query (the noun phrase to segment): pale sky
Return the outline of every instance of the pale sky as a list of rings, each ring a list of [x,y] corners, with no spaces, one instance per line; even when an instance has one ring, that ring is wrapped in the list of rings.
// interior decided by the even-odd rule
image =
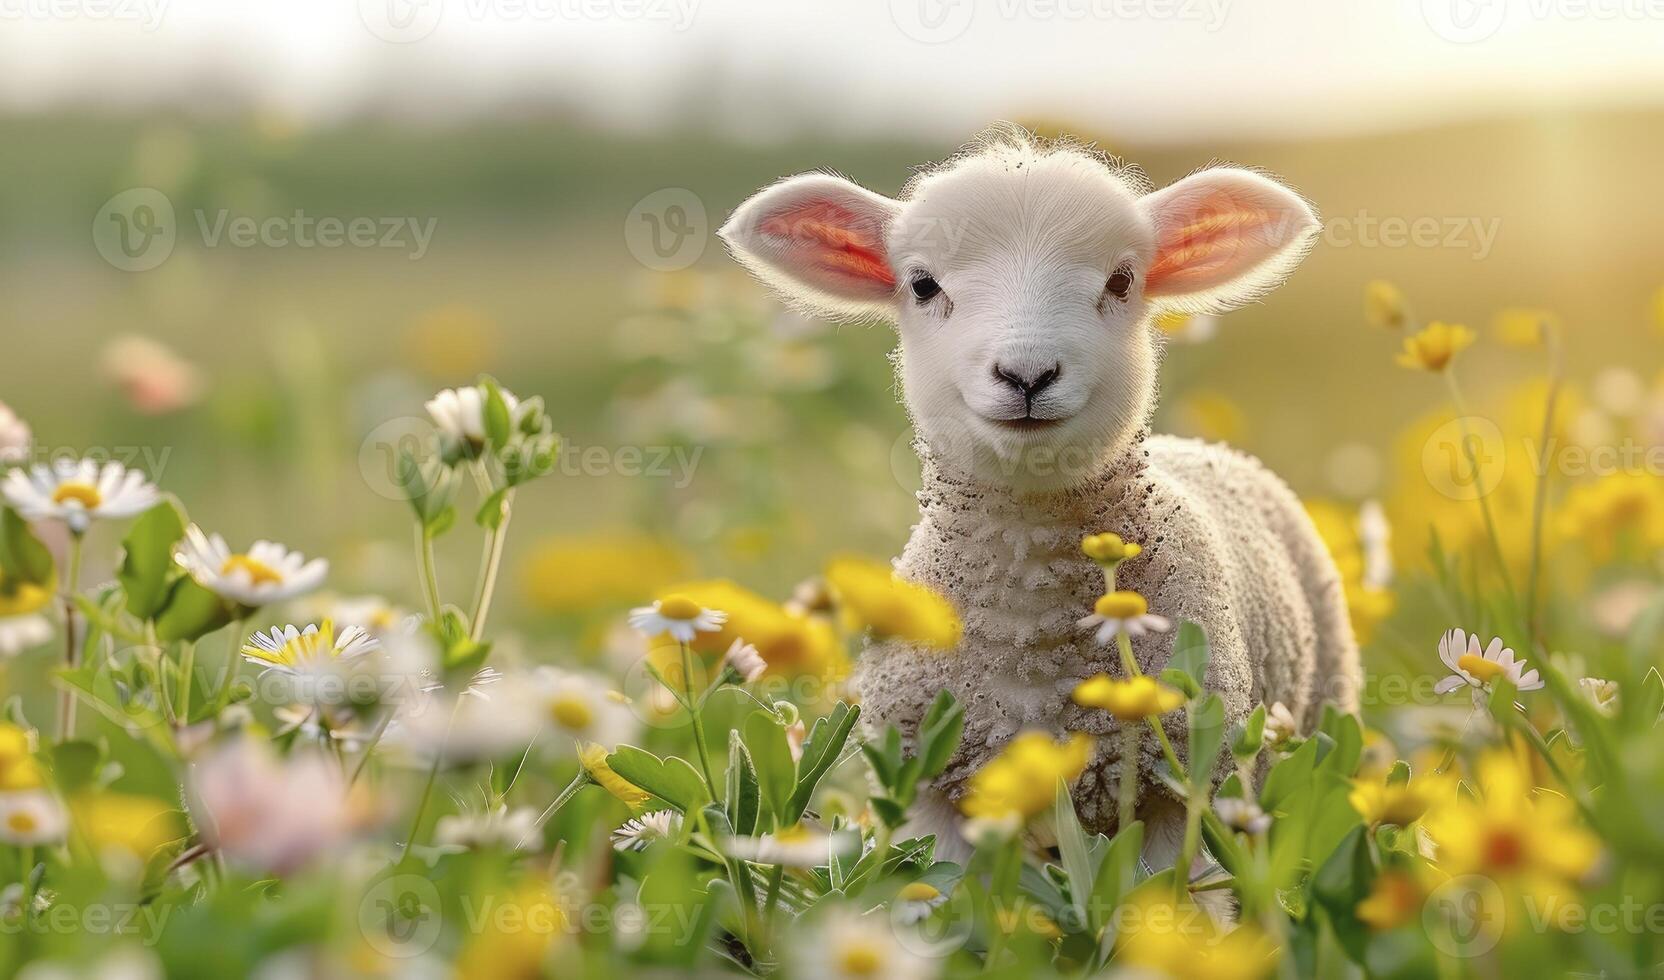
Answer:
[[[1419,122],[1566,105],[1664,102],[1664,0],[845,0],[108,0],[0,0],[0,107],[33,111],[67,105],[140,106],[160,102],[239,108],[250,105],[326,122],[373,108],[413,117],[451,117],[550,101],[628,127],[658,126],[690,111],[741,135],[763,138],[787,132],[961,134],[996,118],[1054,116],[1129,138],[1157,141],[1225,131],[1283,136],[1339,130],[1388,129]]]

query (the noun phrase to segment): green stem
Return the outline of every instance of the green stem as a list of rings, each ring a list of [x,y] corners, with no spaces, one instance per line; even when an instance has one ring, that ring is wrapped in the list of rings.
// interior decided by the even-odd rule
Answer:
[[[355,784],[365,769],[374,751],[390,724],[394,716],[394,711],[390,709],[385,711],[362,751],[361,757],[349,778],[348,788]]]
[[[585,786],[593,781],[586,770],[581,767],[578,773],[574,778],[539,816],[535,823],[533,831],[517,843],[516,848],[522,848],[531,840],[532,834],[539,833],[549,820]]]
[[[1202,787],[1192,785],[1186,801],[1186,825],[1180,855],[1174,869],[1176,897],[1183,899],[1188,893],[1190,871],[1199,845],[1202,804],[1207,799],[1207,790]]]
[[[430,801],[440,767],[443,763],[448,746],[449,738],[462,699],[459,694],[451,711],[445,731],[428,774],[400,860],[401,865],[410,859],[416,841]]]
[[[1124,722],[1122,758],[1118,775],[1119,782],[1118,815],[1117,832],[1123,830],[1134,822],[1141,731],[1135,723]]]
[[[1178,778],[1185,779],[1184,770],[1158,717],[1153,716],[1148,719],[1149,728],[1154,732],[1161,747],[1165,759]],[[1123,666],[1129,678],[1141,676],[1142,673],[1133,655],[1130,637],[1124,632],[1117,635],[1119,651],[1121,655]]]
[[[476,643],[483,637],[485,624],[493,597],[507,537],[507,531],[512,515],[513,490],[508,490],[500,504],[502,510],[500,519],[489,535],[485,560],[472,614],[470,618],[471,627],[470,636]]]
[[[1525,618],[1528,637],[1535,643],[1538,636],[1537,609],[1547,494],[1551,467],[1547,462],[1563,368],[1558,332],[1549,323],[1543,323],[1544,341],[1548,351],[1549,369],[1549,382],[1540,437],[1539,469],[1534,499],[1531,538],[1531,550],[1525,604]]]
[[[84,537],[79,533],[71,533],[69,545],[69,560],[63,581],[63,601],[65,616],[66,668],[75,669],[78,660],[75,631],[75,610],[74,599],[79,589]],[[59,742],[66,741],[72,736],[75,727],[76,701],[74,694],[67,687],[60,695],[59,729]]]
[[[1486,492],[1480,481],[1479,463],[1467,421],[1469,413],[1453,371],[1447,369],[1442,373],[1447,383],[1457,414],[1464,451],[1467,455],[1474,484],[1479,491],[1477,498],[1493,556],[1497,566],[1500,579],[1515,610],[1519,610],[1519,599],[1507,566]]]
[[[422,573],[422,583],[430,621],[437,622],[441,608],[432,540],[421,520],[415,522],[416,541],[415,545]]]
[[[215,708],[224,708],[236,676],[241,650],[245,620],[237,617],[230,625],[227,661],[215,694]]]
[[[767,941],[772,949],[774,939],[774,931],[778,899],[784,876],[784,865],[776,864],[770,870],[764,905],[765,926],[764,931]]]
[[[189,704],[194,666],[196,643],[185,640],[181,654],[180,673],[176,720],[179,725],[189,725]]]
[[[683,683],[687,700],[687,707],[703,775],[713,799],[720,799],[714,779],[697,704],[694,700],[692,674],[692,658],[688,642],[679,643],[682,661]]]

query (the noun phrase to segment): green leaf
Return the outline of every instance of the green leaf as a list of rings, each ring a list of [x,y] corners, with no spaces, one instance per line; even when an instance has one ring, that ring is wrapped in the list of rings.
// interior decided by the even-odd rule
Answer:
[[[91,741],[77,740],[57,744],[50,749],[53,780],[59,791],[66,795],[71,795],[93,784],[96,780],[105,758],[101,747]]]
[[[1087,899],[1094,891],[1094,865],[1089,861],[1087,841],[1080,825],[1067,784],[1060,778],[1057,784],[1054,812],[1058,847],[1064,870],[1068,873],[1070,901],[1069,921],[1058,922],[1068,932],[1083,931],[1087,926]]]
[[[756,832],[761,801],[755,770],[740,732],[731,730],[729,746],[730,751],[726,783],[726,810],[731,825],[737,834],[748,836]]]
[[[772,712],[759,709],[748,716],[743,724],[744,739],[754,766],[761,796],[770,813],[779,818],[786,813],[795,786],[796,765],[792,758],[785,730]]]
[[[924,778],[933,778],[941,773],[958,747],[964,728],[964,708],[948,690],[944,689],[938,693],[920,725],[919,743],[920,775]]]
[[[1189,676],[1199,689],[1205,689],[1205,676],[1210,657],[1208,642],[1205,633],[1199,625],[1187,620],[1180,625],[1175,641],[1173,654],[1168,666]]]
[[[839,757],[860,714],[859,707],[840,700],[830,714],[816,721],[804,743],[798,767],[798,780],[781,823],[788,825],[795,823],[806,809],[819,782]]]
[[[1188,773],[1193,789],[1211,786],[1217,760],[1225,737],[1224,710],[1222,701],[1217,694],[1209,694],[1199,701],[1193,702],[1187,710],[1189,722],[1189,758]]]
[[[55,565],[50,551],[36,538],[20,515],[8,507],[0,507],[0,578],[9,583],[26,583],[50,588],[55,585]]]
[[[1260,806],[1269,813],[1276,810],[1289,795],[1309,784],[1316,761],[1318,739],[1308,740],[1298,749],[1278,762],[1269,773],[1260,794]]]
[[[169,598],[169,586],[178,569],[173,553],[186,531],[186,516],[174,499],[166,497],[134,521],[123,541],[124,553],[117,575],[126,598],[126,607],[132,615],[142,620],[154,620]]]
[[[230,623],[232,619],[231,611],[225,601],[187,576],[179,576],[170,588],[164,605],[155,618],[157,638],[165,642],[185,640],[194,641]]]
[[[1266,706],[1262,703],[1257,705],[1247,719],[1233,727],[1231,750],[1235,759],[1245,762],[1256,759],[1263,745],[1265,720],[1267,711]]]
[[[481,378],[480,386],[484,393],[482,409],[485,434],[488,443],[497,448],[507,445],[512,434],[512,424],[511,415],[501,388],[494,378],[487,376]]]
[[[685,813],[693,812],[711,801],[709,793],[702,779],[692,765],[678,757],[660,758],[642,749],[627,745],[621,745],[608,758],[608,766],[626,780]]]
[[[478,525],[489,530],[497,530],[502,524],[508,513],[505,505],[507,496],[512,490],[508,486],[496,491],[483,501],[475,516],[475,520]]]
[[[1138,820],[1119,830],[1104,854],[1096,871],[1089,909],[1092,931],[1097,932],[1112,922],[1123,897],[1133,889],[1137,881],[1144,836],[1144,824]],[[1107,950],[1114,942],[1113,930],[1102,938]]]

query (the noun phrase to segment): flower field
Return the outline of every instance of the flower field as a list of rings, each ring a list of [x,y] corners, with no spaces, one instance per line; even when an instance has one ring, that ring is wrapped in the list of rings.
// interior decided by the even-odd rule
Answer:
[[[1652,440],[1664,394],[1582,387],[1561,368],[1562,326],[1550,314],[1508,310],[1490,332],[1416,319],[1396,286],[1371,283],[1358,336],[1426,385],[1434,454],[1455,446],[1454,482],[1441,488],[1414,456],[1395,494],[1359,508],[1316,499],[1308,506],[1342,570],[1355,626],[1371,650],[1365,719],[1330,711],[1309,731],[1278,703],[1227,729],[1206,687],[1207,637],[1114,585],[1117,567],[1140,560],[1140,544],[1106,533],[1084,539],[1080,559],[1103,568],[1106,592],[1094,608],[1065,611],[1123,664],[1076,687],[1075,703],[1113,716],[1122,740],[1161,742],[1167,787],[1188,814],[1176,870],[1144,861],[1133,780],[1122,781],[1115,837],[1088,834],[1076,820],[1069,790],[1098,749],[1083,733],[1025,731],[969,781],[959,841],[909,835],[906,813],[960,740],[963,708],[944,692],[915,733],[864,729],[849,667],[872,636],[915,643],[920,657],[949,656],[960,627],[952,605],[866,557],[836,557],[812,578],[755,588],[689,574],[689,560],[649,532],[613,539],[579,533],[538,547],[525,566],[527,604],[560,617],[590,658],[498,647],[514,514],[557,471],[559,423],[537,397],[518,397],[489,378],[433,396],[420,437],[402,442],[393,471],[411,542],[395,560],[412,603],[327,592],[330,562],[269,541],[233,541],[191,522],[189,502],[119,461],[27,462],[36,434],[11,410],[0,419],[10,466],[0,487],[0,643],[8,668],[39,662],[52,686],[11,696],[0,732],[0,869],[7,972],[70,964],[101,976],[353,975],[572,976],[627,970],[796,976],[1466,976],[1649,973],[1660,960],[1664,791],[1656,553],[1664,537],[1664,485],[1638,465],[1572,478],[1550,466],[1499,482],[1485,471],[1499,438],[1564,452],[1601,421]],[[1504,411],[1472,416],[1461,384],[1466,350],[1490,342],[1528,348],[1541,370]],[[1157,677],[1139,672],[1129,637],[1170,636],[1174,655]],[[438,560],[436,543],[475,538],[478,563]],[[107,581],[82,574],[95,548]],[[1188,735],[1172,745],[1163,717]]]

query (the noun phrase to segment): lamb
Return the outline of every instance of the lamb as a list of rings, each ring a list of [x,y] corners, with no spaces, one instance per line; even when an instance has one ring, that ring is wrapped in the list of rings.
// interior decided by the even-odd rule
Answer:
[[[826,172],[789,177],[744,201],[719,233],[737,259],[790,303],[811,314],[843,320],[885,320],[899,327],[898,373],[924,467],[919,518],[895,571],[950,598],[965,623],[958,649],[936,653],[889,640],[868,645],[855,678],[871,728],[895,724],[910,734],[940,689],[950,690],[967,709],[960,751],[910,815],[914,831],[935,833],[952,854],[966,780],[1020,730],[1098,734],[1096,754],[1075,790],[1080,819],[1089,829],[1114,832],[1118,739],[1112,718],[1070,701],[1075,684],[1096,673],[1120,674],[1118,656],[1076,625],[1103,589],[1098,568],[1079,551],[1083,536],[1108,530],[1145,547],[1142,556],[1121,566],[1117,585],[1144,594],[1153,612],[1202,625],[1213,650],[1204,684],[1223,698],[1228,723],[1244,718],[1257,703],[1282,702],[1311,727],[1325,703],[1356,711],[1360,668],[1338,572],[1294,493],[1256,460],[1225,446],[1149,434],[1162,341],[1153,320],[1164,312],[1222,312],[1262,298],[1294,269],[1318,236],[1318,217],[1298,195],[1265,174],[1229,166],[1212,166],[1157,191],[1143,174],[1071,141],[1044,141],[1010,126],[986,132],[944,163],[920,172],[894,200]],[[1149,829],[1146,858],[1171,863],[1182,831],[1182,807],[1153,776],[1159,755],[1154,739],[1144,739],[1138,813]],[[1171,636],[1147,635],[1132,644],[1142,670],[1157,674],[1171,656]],[[1170,715],[1170,734],[1183,753],[1183,715]]]

